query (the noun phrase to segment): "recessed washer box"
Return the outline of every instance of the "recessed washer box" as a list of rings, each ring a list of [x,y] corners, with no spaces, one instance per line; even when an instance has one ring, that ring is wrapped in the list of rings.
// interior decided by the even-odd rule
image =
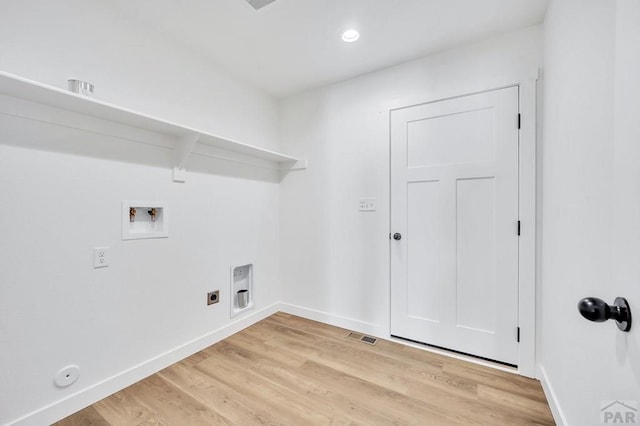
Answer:
[[[231,305],[231,318],[232,318],[246,311],[254,308],[253,277],[254,270],[252,262],[251,263],[231,267],[231,292],[233,299]]]
[[[145,201],[123,200],[122,205],[122,240],[158,238],[168,238],[168,233],[169,220],[168,213],[168,203],[159,201]]]

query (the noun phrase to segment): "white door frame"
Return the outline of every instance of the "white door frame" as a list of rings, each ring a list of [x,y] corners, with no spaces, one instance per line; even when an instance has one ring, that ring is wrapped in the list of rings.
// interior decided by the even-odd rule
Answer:
[[[504,77],[491,81],[462,85],[453,93],[440,94],[437,98],[411,102],[405,101],[404,105],[394,105],[389,111],[389,124],[391,120],[391,111],[426,103],[436,102],[452,98],[513,86],[519,86],[519,109],[521,117],[521,125],[519,133],[519,196],[518,201],[519,219],[521,223],[521,234],[519,239],[518,276],[519,280],[518,303],[520,338],[518,361],[518,374],[529,377],[536,377],[536,331],[537,327],[536,310],[537,291],[536,276],[537,267],[536,254],[536,195],[537,187],[536,183],[537,119],[537,86],[539,78],[539,69],[531,73],[509,77]],[[389,296],[391,296],[391,278],[389,284]],[[390,223],[389,232],[394,233]],[[389,330],[391,321],[389,314]],[[388,258],[391,259],[391,251]]]

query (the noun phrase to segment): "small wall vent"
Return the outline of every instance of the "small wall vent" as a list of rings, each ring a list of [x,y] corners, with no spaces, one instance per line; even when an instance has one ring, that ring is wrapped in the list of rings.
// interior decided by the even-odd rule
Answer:
[[[274,2],[276,0],[245,0],[256,10],[258,10]]]

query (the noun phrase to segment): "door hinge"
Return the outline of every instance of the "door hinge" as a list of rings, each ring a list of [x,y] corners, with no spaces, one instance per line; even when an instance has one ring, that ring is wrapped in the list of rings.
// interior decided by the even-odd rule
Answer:
[[[521,115],[519,112],[518,117],[518,129],[521,129]]]
[[[521,222],[519,219],[517,222],[517,235],[520,236],[521,234]]]
[[[520,340],[520,327],[517,327],[517,341],[519,344]]]

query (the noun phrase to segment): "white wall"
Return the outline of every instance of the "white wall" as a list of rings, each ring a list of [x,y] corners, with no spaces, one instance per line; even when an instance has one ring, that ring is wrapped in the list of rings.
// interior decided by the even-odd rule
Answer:
[[[390,109],[491,87],[492,83],[531,74],[542,64],[542,28],[533,27],[444,52],[337,84],[288,98],[281,104],[281,127],[284,150],[309,160],[309,167],[304,173],[288,175],[281,185],[281,216],[282,272],[286,302],[292,305],[291,310],[335,323],[384,336],[389,333],[389,113]],[[359,213],[358,200],[362,197],[377,197],[378,209],[376,213]]]
[[[542,274],[542,347],[540,364],[544,379],[553,395],[559,420],[570,425],[600,425],[601,400],[638,400],[640,396],[640,329],[636,323],[629,334],[620,333],[613,323],[595,324],[582,319],[576,308],[577,300],[587,296],[601,297],[611,304],[616,296],[625,296],[636,311],[640,305],[640,274],[638,259],[640,255],[640,225],[637,219],[640,211],[640,148],[637,115],[640,105],[640,84],[637,79],[640,69],[640,54],[637,47],[640,42],[640,4],[632,0],[605,2],[597,0],[553,0],[547,12],[545,23],[545,97],[543,151]]]
[[[193,171],[184,185],[171,182],[171,151],[78,131],[21,120],[0,113],[0,241],[0,425],[25,417],[21,424],[48,424],[184,356],[248,322],[230,323],[230,265],[255,262],[256,313],[281,299],[279,279],[279,188],[276,173],[195,157],[187,165]],[[277,147],[277,107],[273,99],[229,76],[213,64],[200,61],[185,48],[143,30],[121,16],[112,14],[105,2],[59,1],[28,1],[0,3],[0,69],[64,88],[68,76],[77,76],[96,83],[97,98],[267,148]],[[120,241],[120,204],[124,199],[168,201],[170,216],[169,239]],[[81,367],[81,378],[69,388],[59,389],[52,384],[55,372],[71,363]],[[92,269],[95,246],[110,246],[111,266],[103,269]],[[206,307],[206,292],[220,288],[221,304]]]
[[[77,78],[92,82],[96,87],[96,98],[205,131],[267,148],[277,149],[277,108],[275,100],[225,72],[223,66],[201,57],[188,46],[179,44],[147,29],[131,17],[109,5],[108,1],[91,2],[90,8],[83,0],[26,0],[17,2],[0,2],[0,70],[66,89],[68,78]]]

